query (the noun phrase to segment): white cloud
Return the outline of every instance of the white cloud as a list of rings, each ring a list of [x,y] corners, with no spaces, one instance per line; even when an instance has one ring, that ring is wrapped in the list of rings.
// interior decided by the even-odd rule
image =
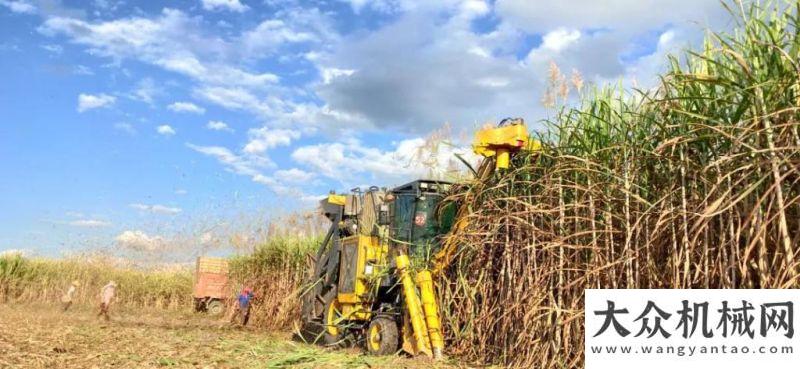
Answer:
[[[203,9],[208,10],[226,10],[236,12],[242,12],[246,11],[250,8],[239,1],[241,0],[201,0]]]
[[[32,14],[36,13],[37,9],[33,4],[26,0],[0,0],[0,5],[7,7],[10,10],[15,13]]]
[[[322,68],[320,72],[322,77],[322,84],[328,84],[335,79],[341,77],[346,77],[352,75],[356,71],[352,69],[326,68]]]
[[[176,207],[171,207],[157,204],[151,205],[144,204],[138,203],[134,203],[129,205],[131,207],[138,210],[157,214],[174,215],[180,213],[183,209]]]
[[[63,47],[59,45],[52,44],[49,44],[45,45],[40,46],[45,50],[54,54],[59,54],[63,53]]]
[[[546,32],[561,27],[576,29],[616,29],[626,33],[654,29],[666,24],[686,24],[694,22],[713,25],[724,18],[725,10],[717,0],[615,0],[611,1],[577,0],[554,2],[519,0],[498,0],[495,5],[496,12],[500,17],[529,32],[537,33]]]
[[[154,18],[134,17],[102,22],[88,22],[80,19],[64,17],[50,17],[38,29],[43,34],[49,36],[64,34],[74,43],[87,46],[89,53],[98,56],[111,58],[116,62],[126,59],[134,59],[185,75],[201,83],[226,86],[246,86],[252,88],[262,88],[266,85],[277,82],[279,77],[270,73],[249,72],[235,65],[226,58],[241,52],[242,47],[213,35],[206,36],[200,18],[188,16],[180,10],[164,9],[160,15]]]
[[[275,165],[269,159],[262,156],[255,156],[251,155],[247,156],[240,156],[223,147],[217,146],[200,146],[191,144],[186,145],[193,150],[216,159],[221,163],[229,170],[237,174],[248,176],[255,178],[257,176],[262,175],[261,170]]]
[[[218,131],[224,131],[233,132],[233,129],[232,129],[225,123],[221,121],[209,121],[206,126],[207,129]]]
[[[305,195],[299,189],[282,184],[278,180],[263,173],[265,169],[275,167],[275,164],[268,158],[262,155],[256,155],[248,154],[238,155],[223,147],[215,146],[201,146],[190,144],[186,144],[189,148],[205,155],[213,157],[225,166],[226,170],[236,174],[249,177],[253,181],[266,186],[276,193],[280,195],[300,197]]]
[[[188,194],[188,191],[184,189],[177,189],[173,192],[177,195],[184,195]]]
[[[259,154],[278,146],[284,146],[289,145],[292,141],[300,137],[300,131],[289,129],[272,129],[265,127],[254,129],[250,129],[248,132],[249,141],[242,150],[246,153],[253,154]]]
[[[311,180],[316,176],[312,173],[301,170],[297,168],[292,168],[287,170],[280,170],[276,171],[273,175],[276,180],[285,182],[290,183],[295,183],[299,184],[306,183]]]
[[[137,83],[130,97],[136,100],[149,104],[153,104],[155,98],[163,93],[156,85],[155,81],[151,78],[147,77],[149,78],[144,78]]]
[[[452,1],[444,5],[426,4],[426,8],[405,13],[394,22],[358,38],[349,39],[332,52],[319,57],[315,63],[319,69],[321,83],[315,86],[315,93],[324,103],[326,108],[344,115],[361,118],[377,129],[388,127],[422,134],[446,122],[451,122],[461,127],[467,127],[488,121],[496,121],[510,115],[532,117],[539,111],[537,92],[542,90],[534,71],[508,52],[520,39],[514,32],[503,29],[487,34],[473,32],[471,19],[486,11],[479,3],[463,5]],[[397,54],[396,49],[414,50],[414,52]]]
[[[262,22],[255,28],[244,33],[242,37],[244,46],[250,55],[254,55],[260,53],[270,53],[275,51],[278,47],[288,43],[294,43],[319,41],[315,33],[299,29],[295,29],[282,20],[276,19],[269,19]]]
[[[395,183],[416,178],[443,178],[463,171],[463,166],[453,154],[458,153],[474,164],[478,160],[469,147],[454,145],[448,142],[431,143],[422,138],[413,138],[398,142],[392,150],[383,150],[368,146],[357,140],[311,145],[298,148],[291,155],[292,159],[331,179],[351,185],[355,185],[366,180],[378,183]]]
[[[81,227],[94,228],[107,227],[111,225],[111,223],[107,221],[100,220],[94,219],[81,219],[77,220],[69,221],[68,224],[72,226]]]
[[[559,28],[544,35],[541,47],[542,48],[558,52],[562,50],[579,39],[581,35],[580,31],[576,30],[569,30],[565,28]]]
[[[166,108],[175,112],[182,112],[198,114],[205,114],[205,109],[193,103],[189,102],[175,102],[171,104]]]
[[[161,250],[165,248],[166,242],[164,238],[160,236],[151,236],[140,230],[126,230],[118,235],[115,239],[118,245],[126,249],[143,252],[151,252]]]
[[[249,91],[243,88],[236,88],[213,86],[215,87],[205,87],[197,89],[194,93],[199,97],[223,107],[234,110],[239,110],[248,111],[261,116],[275,116],[279,108],[274,106],[283,103],[278,100],[261,100]]]
[[[134,135],[136,134],[136,130],[135,129],[131,124],[123,122],[119,122],[114,124],[114,128],[118,130],[122,131],[130,135]]]
[[[112,106],[116,101],[116,97],[105,94],[93,95],[80,93],[78,97],[78,101],[77,112],[84,112],[89,110],[101,108],[108,107]]]
[[[282,50],[289,45],[312,49],[319,54],[326,53],[340,41],[330,14],[311,7],[279,7],[273,16],[250,28],[243,29],[238,33],[222,34],[208,30],[208,26],[202,18],[174,9],[165,9],[159,14],[148,16],[139,15],[111,20],[87,20],[77,17],[55,16],[48,18],[38,29],[40,33],[51,37],[65,35],[70,43],[82,45],[92,56],[110,58],[113,66],[120,66],[123,61],[134,60],[155,66],[190,78],[195,85],[189,86],[195,97],[227,109],[248,112],[275,126],[300,126],[307,131],[351,122],[342,120],[359,115],[308,102],[313,93],[303,86],[280,85],[280,79],[276,74],[260,69],[264,63],[255,63],[260,59],[277,57],[279,63],[300,62],[294,64],[300,66],[307,51]],[[140,87],[130,93],[129,97],[152,104],[155,92],[159,91],[151,80],[143,80]],[[290,73],[306,73],[299,69]]]
[[[423,133],[446,121],[465,128],[511,116],[523,117],[532,125],[549,114],[539,103],[546,88],[548,65],[554,60],[567,74],[574,68],[583,74],[588,83],[612,81],[630,77],[629,67],[640,63],[639,59],[652,53],[653,33],[667,28],[694,29],[696,33],[704,25],[718,25],[726,19],[724,9],[717,0],[613,0],[611,4],[592,0],[552,2],[520,0],[499,0],[492,5],[479,1],[409,2],[393,21],[375,30],[345,39],[329,52],[315,53],[308,59],[318,67],[319,81],[314,91],[325,106],[334,111],[365,118],[372,126]],[[472,19],[488,15],[497,21],[493,29],[476,31]],[[531,46],[529,39],[534,34],[543,35],[542,44]],[[365,1],[353,7],[373,6],[376,1]],[[398,55],[396,49],[415,50]],[[335,74],[337,70],[354,71],[347,74]]]
[[[164,136],[171,136],[176,134],[176,132],[171,126],[167,125],[161,125],[156,128],[157,133]]]
[[[73,69],[73,74],[78,75],[94,75],[94,72],[89,68],[83,65],[75,65]]]

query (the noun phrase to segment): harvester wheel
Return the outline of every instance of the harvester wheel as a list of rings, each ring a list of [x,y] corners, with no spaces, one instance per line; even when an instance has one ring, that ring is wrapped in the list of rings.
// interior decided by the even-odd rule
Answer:
[[[372,355],[388,355],[396,353],[399,349],[399,339],[398,326],[395,320],[384,316],[379,316],[371,321],[367,331],[366,344],[368,352]]]
[[[344,325],[344,318],[342,314],[341,305],[335,297],[325,306],[324,321],[325,326],[324,337],[324,342],[326,346],[340,347],[344,347],[348,346],[346,329]]]
[[[210,316],[218,316],[222,314],[224,310],[224,306],[222,302],[219,300],[214,299],[208,302],[206,306],[206,310]]]

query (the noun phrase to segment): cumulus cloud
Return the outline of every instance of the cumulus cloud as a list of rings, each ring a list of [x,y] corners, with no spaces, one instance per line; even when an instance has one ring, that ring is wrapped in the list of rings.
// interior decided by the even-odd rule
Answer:
[[[157,133],[164,136],[171,136],[176,134],[176,131],[169,125],[161,125],[156,128]]]
[[[382,128],[388,127],[422,134],[447,121],[466,128],[512,115],[534,117],[541,84],[531,69],[517,60],[517,56],[498,52],[499,47],[513,43],[513,32],[500,31],[490,35],[477,34],[471,30],[471,19],[481,14],[483,8],[478,5],[462,7],[458,4],[403,14],[397,21],[357,39],[349,40],[329,55],[321,57],[317,63],[323,81],[314,89],[331,110],[357,117],[363,117],[375,127]],[[397,49],[416,50],[408,53],[396,53]]]
[[[355,185],[364,180],[385,184],[402,182],[416,178],[441,178],[461,172],[464,168],[455,156],[456,152],[473,164],[477,159],[467,145],[455,145],[448,142],[433,145],[423,137],[401,140],[388,150],[369,146],[364,143],[354,139],[347,142],[338,142],[304,146],[295,150],[291,156],[294,161],[307,167],[315,173],[319,173],[333,180],[350,185]]]
[[[616,0],[612,3],[589,0],[576,0],[557,2],[518,0],[498,0],[495,5],[496,13],[503,19],[511,22],[514,26],[533,33],[547,32],[560,27],[576,29],[616,29],[627,33],[648,30],[668,24],[682,24],[698,22],[712,26],[724,18],[725,10],[717,0]]]
[[[202,146],[191,144],[186,145],[191,149],[200,153],[214,158],[224,165],[226,169],[238,174],[248,176],[254,178],[262,174],[264,168],[274,167],[274,163],[267,158],[262,156],[251,156],[239,155],[224,147],[216,146]]]
[[[253,29],[243,32],[241,39],[241,46],[246,55],[257,58],[272,55],[278,50],[286,45],[295,45],[300,44],[316,46],[315,50],[324,51],[330,45],[338,41],[338,35],[329,16],[316,8],[308,8],[302,9],[290,7],[277,12],[274,18],[264,20]]]
[[[208,10],[226,10],[236,12],[242,12],[246,11],[250,8],[239,1],[241,0],[201,0],[203,9]]]
[[[75,65],[73,69],[72,73],[76,75],[85,75],[83,76],[90,75],[94,75],[94,72],[90,68],[83,65]]]
[[[151,235],[139,230],[126,230],[118,235],[115,239],[117,245],[125,249],[142,252],[149,252],[158,251],[164,249],[167,243],[163,237],[155,235]]]
[[[156,86],[155,82],[152,78],[144,78],[137,83],[134,89],[130,94],[130,98],[149,104],[153,104],[155,97],[162,95],[162,90]]]
[[[553,60],[565,71],[578,70],[591,82],[599,83],[633,78],[630,73],[635,70],[658,72],[647,59],[651,54],[659,58],[693,41],[679,30],[692,29],[697,36],[702,25],[716,26],[725,11],[716,0],[691,1],[687,0],[618,0],[613,6],[603,2],[584,0],[557,3],[517,0],[499,0],[492,6],[482,1],[440,2],[407,6],[395,20],[374,31],[346,39],[331,52],[313,57],[321,78],[314,91],[331,110],[365,118],[372,126],[424,133],[446,121],[465,128],[511,116],[523,117],[531,124],[548,115],[539,103],[546,87],[548,66]],[[488,31],[476,31],[472,20],[491,13],[498,24]],[[676,36],[670,47],[652,48],[660,34],[674,29]],[[534,34],[542,35],[542,42],[537,45],[525,40]],[[397,49],[415,51],[398,54]]]
[[[32,14],[36,14],[37,8],[32,3],[26,0],[0,0],[0,5],[7,7],[11,11],[15,13]]]
[[[305,183],[311,180],[315,177],[315,174],[296,168],[292,168],[287,170],[279,170],[274,172],[273,176],[279,181],[290,183]]]
[[[693,40],[689,28],[716,22],[723,10],[716,0],[617,0],[613,6],[587,0],[577,0],[567,4],[509,0],[446,0],[431,2],[399,0],[348,0],[356,12],[366,8],[392,14],[386,21],[340,36],[330,14],[311,7],[277,6],[273,15],[237,32],[235,26],[220,33],[207,31],[208,20],[169,8],[155,15],[108,20],[59,16],[49,17],[38,30],[46,36],[63,35],[92,54],[111,59],[113,65],[133,59],[188,78],[192,100],[255,116],[264,126],[250,129],[245,140],[228,148],[217,145],[202,146],[187,144],[191,149],[218,160],[224,168],[281,192],[287,190],[281,185],[300,178],[363,180],[367,177],[396,180],[427,174],[425,159],[449,167],[453,152],[440,151],[433,159],[415,154],[426,142],[421,138],[408,138],[389,148],[371,147],[362,136],[346,139],[353,132],[381,131],[411,133],[410,137],[419,137],[446,121],[470,131],[476,126],[511,116],[524,117],[532,127],[549,112],[539,104],[546,86],[548,65],[554,61],[565,71],[576,69],[591,83],[635,78],[639,80],[660,70],[664,55]],[[278,170],[267,154],[277,148],[289,148],[298,168]],[[203,2],[205,9],[239,11],[248,5],[238,1]],[[322,131],[332,140],[291,146]],[[210,130],[230,130],[225,122],[209,121],[206,126]],[[280,77],[265,65],[292,65]],[[149,104],[153,102],[151,93],[133,94]],[[201,107],[180,110],[197,113]]]
[[[259,154],[275,147],[289,145],[294,140],[300,137],[300,133],[298,131],[289,129],[272,129],[265,127],[254,129],[248,131],[249,142],[245,146],[243,150],[246,153],[255,154]]]
[[[163,205],[157,204],[150,205],[138,203],[134,203],[129,205],[131,207],[138,210],[142,211],[156,214],[175,215],[181,212],[183,209],[176,207],[171,207]]]
[[[557,52],[562,50],[579,39],[581,35],[580,31],[576,30],[571,30],[564,28],[559,28],[555,30],[547,33],[543,37],[541,48],[551,50]]]
[[[49,18],[39,27],[39,32],[48,36],[67,35],[73,43],[86,46],[93,55],[110,58],[117,62],[126,59],[135,59],[177,73],[184,75],[204,84],[242,86],[258,88],[278,81],[278,77],[270,73],[250,72],[228,60],[228,56],[237,54],[240,47],[221,38],[205,34],[199,18],[191,17],[179,10],[165,8],[160,15],[154,18],[134,17],[108,21],[91,22],[69,17],[58,16]]]
[[[244,88],[216,86],[207,86],[195,89],[194,93],[198,97],[223,107],[233,110],[248,111],[255,114],[263,116],[274,116],[281,109],[280,105],[284,102],[274,98],[260,99],[252,92]]]
[[[116,97],[105,94],[94,95],[81,93],[78,97],[78,102],[77,111],[82,113],[83,112],[94,109],[110,107],[116,102]]]
[[[233,132],[233,129],[232,129],[225,123],[221,121],[209,121],[206,126],[207,129],[218,131],[224,131]]]
[[[216,146],[200,146],[188,143],[187,146],[191,149],[203,154],[214,158],[224,166],[227,171],[240,175],[249,177],[252,181],[266,186],[276,193],[282,195],[292,195],[298,197],[306,195],[300,190],[293,187],[287,186],[280,181],[273,177],[265,174],[265,169],[274,168],[275,164],[267,157],[263,155],[257,155],[245,153],[237,154],[224,147]]]
[[[96,219],[79,219],[77,220],[69,221],[68,224],[72,226],[79,227],[95,228],[106,227],[110,226],[111,224],[110,222]]]
[[[198,114],[205,114],[205,109],[193,103],[189,102],[175,102],[167,106],[168,109],[175,112],[182,112]]]
[[[272,52],[277,47],[286,43],[293,43],[313,41],[318,40],[314,33],[298,30],[291,29],[283,20],[275,19],[269,19],[262,22],[255,28],[244,33],[243,38],[243,44],[251,54],[259,52]]]
[[[45,50],[54,54],[59,54],[63,53],[63,47],[59,45],[49,44],[45,45],[40,46]]]

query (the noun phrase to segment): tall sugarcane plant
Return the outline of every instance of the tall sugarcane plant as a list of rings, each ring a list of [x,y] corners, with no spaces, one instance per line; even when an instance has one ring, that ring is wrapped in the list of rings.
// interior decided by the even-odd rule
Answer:
[[[457,236],[461,247],[455,263],[440,280],[446,325],[455,352],[479,362],[499,362],[516,366],[570,368],[583,366],[583,291],[587,288],[798,288],[800,229],[800,73],[797,1],[770,3],[724,3],[737,25],[730,33],[708,33],[701,48],[667,58],[668,70],[653,89],[645,91],[627,90],[617,86],[584,91],[575,108],[562,109],[538,136],[544,141],[542,152],[518,154],[511,169],[461,186],[451,199],[470,203],[469,226]]]

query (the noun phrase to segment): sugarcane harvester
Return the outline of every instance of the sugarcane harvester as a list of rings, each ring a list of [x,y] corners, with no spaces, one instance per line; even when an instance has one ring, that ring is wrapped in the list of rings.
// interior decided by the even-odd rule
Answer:
[[[392,189],[372,187],[364,191],[355,188],[348,194],[331,193],[321,203],[322,211],[332,224],[317,252],[312,256],[313,264],[303,291],[301,314],[304,337],[329,346],[345,346],[363,342],[370,354],[379,355],[392,354],[402,350],[412,355],[424,354],[438,359],[442,357],[444,342],[441,320],[433,278],[450,263],[457,248],[450,233],[467,227],[465,211],[456,204],[442,201],[453,184],[435,180],[417,180]],[[527,129],[521,119],[506,119],[498,126],[477,131],[473,147],[474,151],[492,161],[489,170],[506,170],[509,166],[510,156],[522,149],[538,149],[538,142],[529,140]]]

